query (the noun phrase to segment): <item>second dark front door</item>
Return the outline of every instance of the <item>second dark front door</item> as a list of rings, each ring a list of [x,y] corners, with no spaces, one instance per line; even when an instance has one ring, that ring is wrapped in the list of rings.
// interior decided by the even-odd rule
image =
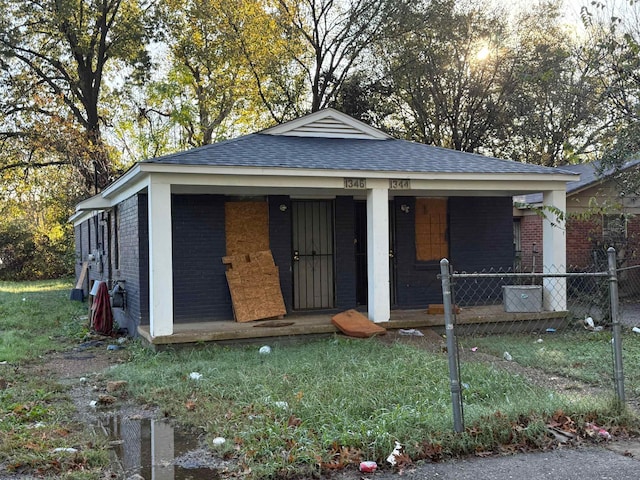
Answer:
[[[296,310],[333,308],[335,296],[334,287],[334,245],[333,222],[333,201],[293,201],[292,206],[293,236],[293,306]]]

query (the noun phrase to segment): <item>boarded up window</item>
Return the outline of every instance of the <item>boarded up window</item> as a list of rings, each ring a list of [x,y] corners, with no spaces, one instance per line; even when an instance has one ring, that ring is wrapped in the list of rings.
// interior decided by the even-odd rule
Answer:
[[[438,261],[448,256],[447,223],[447,199],[439,198],[417,198],[415,208],[416,258],[419,261]]]
[[[225,202],[225,220],[226,254],[228,256],[245,254],[269,250],[268,202],[255,202],[247,201],[245,202]]]

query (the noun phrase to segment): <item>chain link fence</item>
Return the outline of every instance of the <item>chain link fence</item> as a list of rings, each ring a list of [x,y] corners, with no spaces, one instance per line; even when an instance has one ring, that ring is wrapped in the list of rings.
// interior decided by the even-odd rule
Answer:
[[[615,251],[610,248],[608,262],[601,271],[566,272],[552,267],[544,267],[544,273],[517,273],[504,271],[458,272],[446,259],[441,262],[441,273],[455,430],[462,431],[466,414],[473,411],[474,399],[482,394],[480,386],[474,384],[473,364],[483,363],[498,371],[520,376],[535,388],[547,389],[559,408],[573,402],[586,402],[593,399],[626,403],[623,362],[626,355],[628,362],[637,362],[636,350],[640,356],[640,327],[640,302],[640,266],[623,269],[616,269]],[[635,399],[640,395],[632,365],[627,388]],[[623,346],[628,337],[630,349],[623,352]],[[516,402],[527,399],[512,399]]]

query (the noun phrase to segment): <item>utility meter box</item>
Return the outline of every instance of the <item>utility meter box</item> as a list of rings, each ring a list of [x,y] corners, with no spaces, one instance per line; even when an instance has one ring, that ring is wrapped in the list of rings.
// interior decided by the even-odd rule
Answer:
[[[505,312],[538,312],[542,311],[542,286],[534,285],[509,285],[503,287],[503,299]]]

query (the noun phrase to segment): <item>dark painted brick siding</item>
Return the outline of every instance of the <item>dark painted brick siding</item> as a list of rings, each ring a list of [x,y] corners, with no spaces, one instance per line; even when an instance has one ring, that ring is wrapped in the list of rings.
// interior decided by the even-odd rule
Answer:
[[[173,195],[172,200],[173,223],[174,314],[176,323],[213,320],[231,320],[233,316],[230,296],[221,259],[226,253],[224,225],[224,195]],[[450,261],[456,270],[474,271],[492,268],[511,268],[513,261],[511,198],[453,197],[449,199],[449,225]],[[127,298],[126,317],[133,327],[149,323],[149,298],[148,207],[146,194],[139,194],[118,205],[120,256],[120,268],[114,271],[114,280],[126,280]],[[438,262],[415,262],[415,199],[411,197],[396,197],[394,202],[395,216],[395,254],[397,286],[397,307],[402,308],[424,308],[428,303],[442,303]],[[354,200],[350,197],[336,197],[335,204],[336,309],[354,308],[356,302],[356,269],[354,239]],[[289,313],[292,305],[291,202],[288,196],[272,196],[268,198],[270,247],[279,270],[283,296]],[[97,250],[95,221],[90,219],[76,227],[76,272],[89,253]],[[92,265],[90,279],[106,279],[108,267],[100,274],[96,265]],[[402,204],[409,206],[409,214],[400,210]],[[106,250],[106,238],[100,241]],[[281,212],[280,205],[288,208]]]
[[[139,263],[140,305],[140,318],[141,324],[149,325],[149,243],[148,220],[148,194],[138,194],[138,209],[137,213],[138,217],[138,241]]]
[[[213,320],[231,320],[233,316],[229,291],[225,275],[225,266],[222,261],[226,248],[224,225],[224,197],[216,195],[172,195],[173,223],[172,227],[173,243],[174,322],[179,323]]]
[[[494,268],[512,268],[514,255],[513,247],[512,207],[510,198],[464,197],[451,197],[448,201],[450,261],[456,270],[473,271]],[[398,308],[422,308],[428,304],[442,302],[441,284],[438,275],[440,271],[439,261],[429,262],[416,262],[414,213],[415,199],[408,197],[396,197],[395,202],[396,226],[397,304]],[[409,205],[409,214],[402,212],[400,208],[402,204]]]
[[[470,272],[491,269],[512,269],[514,259],[512,201],[510,197],[451,197],[449,200],[450,234],[450,262],[456,270]]]
[[[497,198],[479,197],[469,198],[455,197],[450,199],[450,234],[451,240],[450,261],[454,270],[459,271],[474,272],[496,270],[508,271],[513,268],[514,258],[512,206],[511,198]],[[470,285],[460,288],[457,302],[462,306],[471,304],[494,303],[495,295],[506,282],[501,279],[489,279],[482,283],[482,288],[474,288]]]
[[[354,242],[355,230],[355,203],[352,197],[338,196],[335,200],[335,256],[336,308],[345,309],[355,308],[356,304],[356,263]]]
[[[415,235],[415,199],[411,197],[396,197],[394,203],[396,223],[395,246],[396,274],[397,278],[396,303],[398,308],[422,308],[431,303],[442,303],[440,280],[436,277],[439,273],[439,262],[416,262]],[[401,205],[408,205],[409,213],[401,211]]]
[[[293,288],[292,283],[292,232],[291,203],[288,196],[269,196],[268,200],[269,208],[269,235],[270,247],[275,263],[279,269],[280,282],[285,305],[288,313],[292,311]],[[287,209],[283,212],[279,205],[284,205]]]
[[[139,229],[138,220],[138,196],[133,196],[118,204],[118,220],[114,222],[113,227],[118,229],[119,255],[119,268],[114,270],[114,280],[124,281],[124,287],[126,291],[126,304],[124,309],[114,309],[114,316],[120,328],[127,328],[130,335],[135,335],[137,327],[140,323],[140,280],[138,234]],[[116,250],[114,245],[112,253]]]

